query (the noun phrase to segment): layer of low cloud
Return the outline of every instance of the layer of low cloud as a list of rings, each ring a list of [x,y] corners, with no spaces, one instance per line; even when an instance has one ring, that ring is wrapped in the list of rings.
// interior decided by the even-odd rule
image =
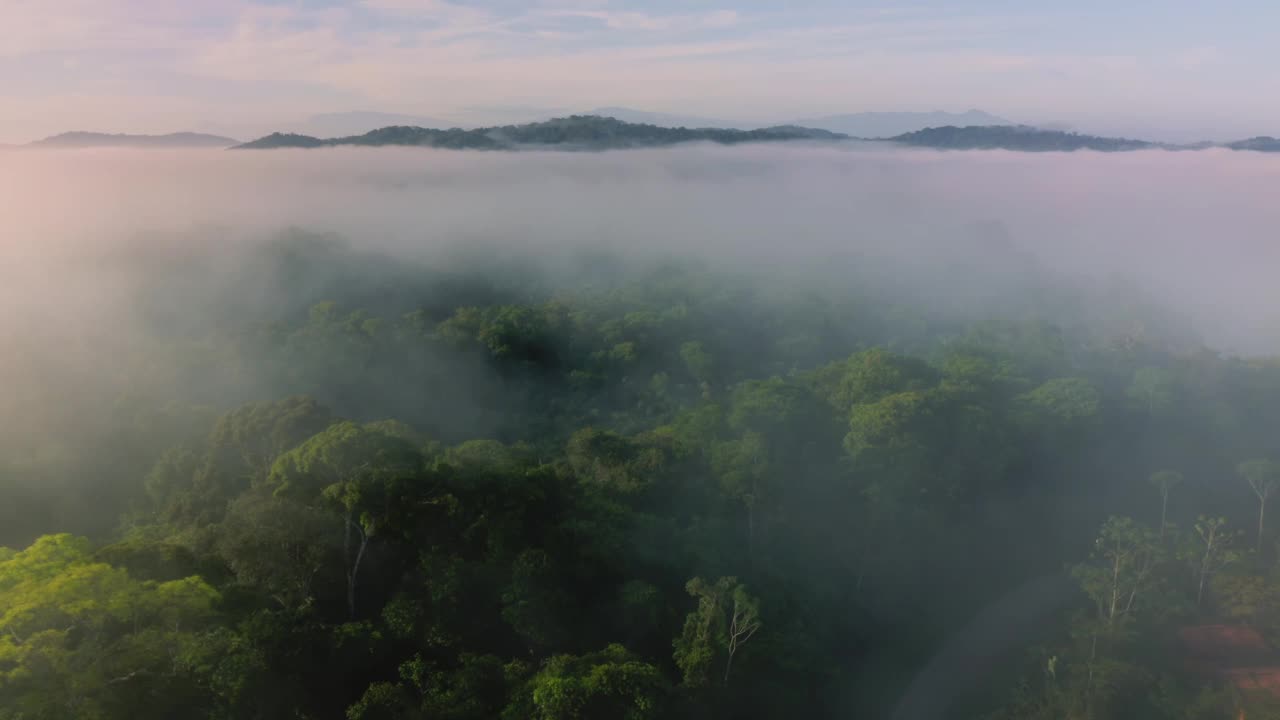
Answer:
[[[1053,270],[1102,278],[1122,273],[1195,319],[1208,340],[1225,349],[1274,349],[1280,336],[1273,268],[1280,266],[1280,246],[1273,240],[1280,213],[1270,190],[1280,179],[1280,165],[1268,155],[1227,152],[1094,154],[943,153],[852,148],[758,146],[733,149],[702,147],[604,153],[477,153],[395,149],[335,149],[319,151],[19,151],[6,153],[0,168],[0,191],[11,209],[0,223],[0,302],[12,316],[46,324],[40,313],[82,300],[82,312],[103,312],[96,261],[158,234],[182,244],[183,233],[217,227],[219,242],[252,242],[289,226],[342,234],[360,245],[419,252],[474,240],[541,252],[583,245],[698,253],[714,259],[772,263],[849,250],[924,255],[945,247],[964,226],[994,222],[1006,227],[1015,249],[1031,253]]]

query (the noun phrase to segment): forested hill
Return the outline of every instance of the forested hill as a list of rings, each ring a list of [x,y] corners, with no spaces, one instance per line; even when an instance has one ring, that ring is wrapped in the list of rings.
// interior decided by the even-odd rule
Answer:
[[[237,149],[306,148],[330,146],[412,146],[454,149],[510,149],[549,147],[561,149],[605,149],[666,146],[690,142],[709,142],[725,144],[803,140],[840,140],[849,137],[838,133],[790,125],[750,130],[715,128],[671,128],[647,124],[623,122],[614,118],[595,116],[572,116],[534,123],[467,129],[458,128],[438,129],[407,126],[394,126],[377,129],[362,135],[325,139],[302,135],[277,133],[237,146]]]
[[[1081,150],[1116,152],[1150,149],[1193,150],[1221,147],[1236,150],[1271,152],[1280,151],[1280,140],[1264,136],[1225,144],[1205,143],[1175,145],[1132,139],[1106,137],[1021,126],[952,126],[932,127],[887,138],[866,140],[835,132],[796,125],[783,125],[751,130],[673,127],[627,122],[610,117],[581,115],[525,124],[464,129],[460,128],[440,129],[409,126],[389,126],[354,136],[326,138],[290,133],[276,133],[233,147],[239,149],[313,148],[339,146],[409,146],[451,149],[478,149],[495,150],[548,149],[601,150],[668,146],[692,142],[709,142],[726,145],[756,142],[800,141],[862,141],[951,150],[984,150],[999,149],[1026,152],[1067,152]]]
[[[1226,143],[1202,142],[1183,144],[1159,143],[1135,139],[1108,137],[1041,129],[1029,126],[944,126],[927,128],[883,139],[884,141],[918,147],[948,150],[986,150],[997,149],[1026,152],[1055,152],[1085,150],[1116,152],[1153,149],[1192,151],[1220,148],[1241,151],[1280,152],[1280,139],[1268,136],[1262,136]]]
[[[58,134],[29,144],[33,147],[84,148],[93,147],[166,148],[226,148],[236,145],[238,141],[230,138],[214,135],[190,132],[182,132],[159,135],[117,134],[78,131]]]
[[[1247,150],[1263,152],[1280,152],[1280,139],[1268,136],[1261,136],[1234,142],[1225,145],[1227,147],[1234,150]]]
[[[1090,150],[1109,152],[1137,150],[1164,147],[1155,143],[1138,140],[1111,138],[1035,128],[1027,126],[972,126],[966,127],[947,126],[925,129],[892,137],[890,141],[907,145],[940,149],[972,150],[977,149],[1001,149],[1032,152]]]

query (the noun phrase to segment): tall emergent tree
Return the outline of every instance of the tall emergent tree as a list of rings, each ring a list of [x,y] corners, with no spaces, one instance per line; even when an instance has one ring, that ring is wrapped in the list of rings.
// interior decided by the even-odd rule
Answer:
[[[1095,549],[1090,562],[1077,565],[1072,573],[1095,604],[1099,619],[1108,631],[1113,631],[1139,608],[1154,580],[1153,573],[1159,559],[1160,547],[1154,532],[1133,522],[1130,518],[1113,516],[1105,522],[1095,542]]]
[[[699,577],[690,580],[686,587],[689,594],[698,599],[698,607],[687,616],[682,634],[675,642],[675,660],[683,675],[685,685],[692,688],[705,687],[712,684],[711,677],[712,669],[719,661],[723,662],[723,683],[728,686],[735,657],[761,627],[758,598],[752,597],[736,577],[723,577],[712,584]]]
[[[1259,508],[1256,550],[1261,553],[1263,535],[1264,531],[1265,511],[1268,500],[1280,486],[1280,464],[1267,459],[1256,459],[1243,462],[1238,465],[1238,473],[1245,478],[1259,501]]]
[[[1227,530],[1226,518],[1200,516],[1194,527],[1195,535],[1182,553],[1182,558],[1192,566],[1197,585],[1196,605],[1198,609],[1203,606],[1204,591],[1207,585],[1220,570],[1238,558],[1232,547],[1238,535]]]
[[[349,421],[333,425],[277,459],[268,480],[277,496],[290,497],[338,512],[342,516],[344,573],[346,577],[346,599],[350,616],[355,617],[359,573],[371,540],[377,533],[382,519],[389,514],[394,503],[394,486],[420,469],[422,458],[412,443],[372,425],[361,426]]]
[[[1161,470],[1149,475],[1149,482],[1158,489],[1161,499],[1161,511],[1159,536],[1162,541],[1165,536],[1167,525],[1167,516],[1168,502],[1172,489],[1182,483],[1183,477],[1179,472],[1168,470]]]

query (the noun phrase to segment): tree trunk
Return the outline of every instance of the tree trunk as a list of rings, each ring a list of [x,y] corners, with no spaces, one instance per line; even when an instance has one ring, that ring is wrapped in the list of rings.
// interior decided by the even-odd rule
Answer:
[[[1108,626],[1113,628],[1117,612],[1120,591],[1118,578],[1121,564],[1121,555],[1117,552],[1113,567],[1113,581],[1110,606],[1108,616]]]
[[[1129,593],[1125,606],[1123,610],[1123,614],[1128,615],[1132,609],[1136,600],[1136,596],[1143,582],[1152,568],[1153,558],[1149,553],[1143,558],[1143,565]]]
[[[1265,495],[1261,497],[1258,527],[1257,546],[1257,551],[1260,557],[1261,553],[1262,539],[1264,527],[1264,523],[1266,499]]]
[[[353,526],[352,514],[349,510],[344,516],[344,541],[343,548],[344,570],[349,574],[349,570],[351,566],[350,555],[351,538]]]
[[[356,528],[360,534],[360,544],[354,562],[350,565],[347,575],[347,601],[350,617],[354,620],[356,612],[356,588],[359,569],[367,548],[369,540],[368,534],[357,523]]]
[[[1165,535],[1167,511],[1168,492],[1166,488],[1162,493],[1162,508],[1160,528],[1160,540],[1163,541]]]
[[[1202,559],[1199,578],[1197,597],[1197,609],[1201,609],[1203,592],[1208,574],[1211,566],[1211,560],[1216,533],[1216,529],[1211,531],[1206,540],[1206,552]]]

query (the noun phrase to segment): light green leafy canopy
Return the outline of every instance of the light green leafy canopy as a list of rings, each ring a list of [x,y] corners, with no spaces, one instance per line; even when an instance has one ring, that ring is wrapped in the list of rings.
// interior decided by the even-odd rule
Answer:
[[[98,718],[136,716],[137,711],[126,708],[130,698],[147,696],[137,688],[143,686],[155,697],[163,697],[166,688],[174,685],[182,671],[174,659],[198,641],[198,635],[214,617],[219,593],[197,576],[163,583],[136,581],[123,570],[92,560],[88,541],[65,534],[41,537],[29,548],[0,561],[0,705],[18,717],[59,717]]]

